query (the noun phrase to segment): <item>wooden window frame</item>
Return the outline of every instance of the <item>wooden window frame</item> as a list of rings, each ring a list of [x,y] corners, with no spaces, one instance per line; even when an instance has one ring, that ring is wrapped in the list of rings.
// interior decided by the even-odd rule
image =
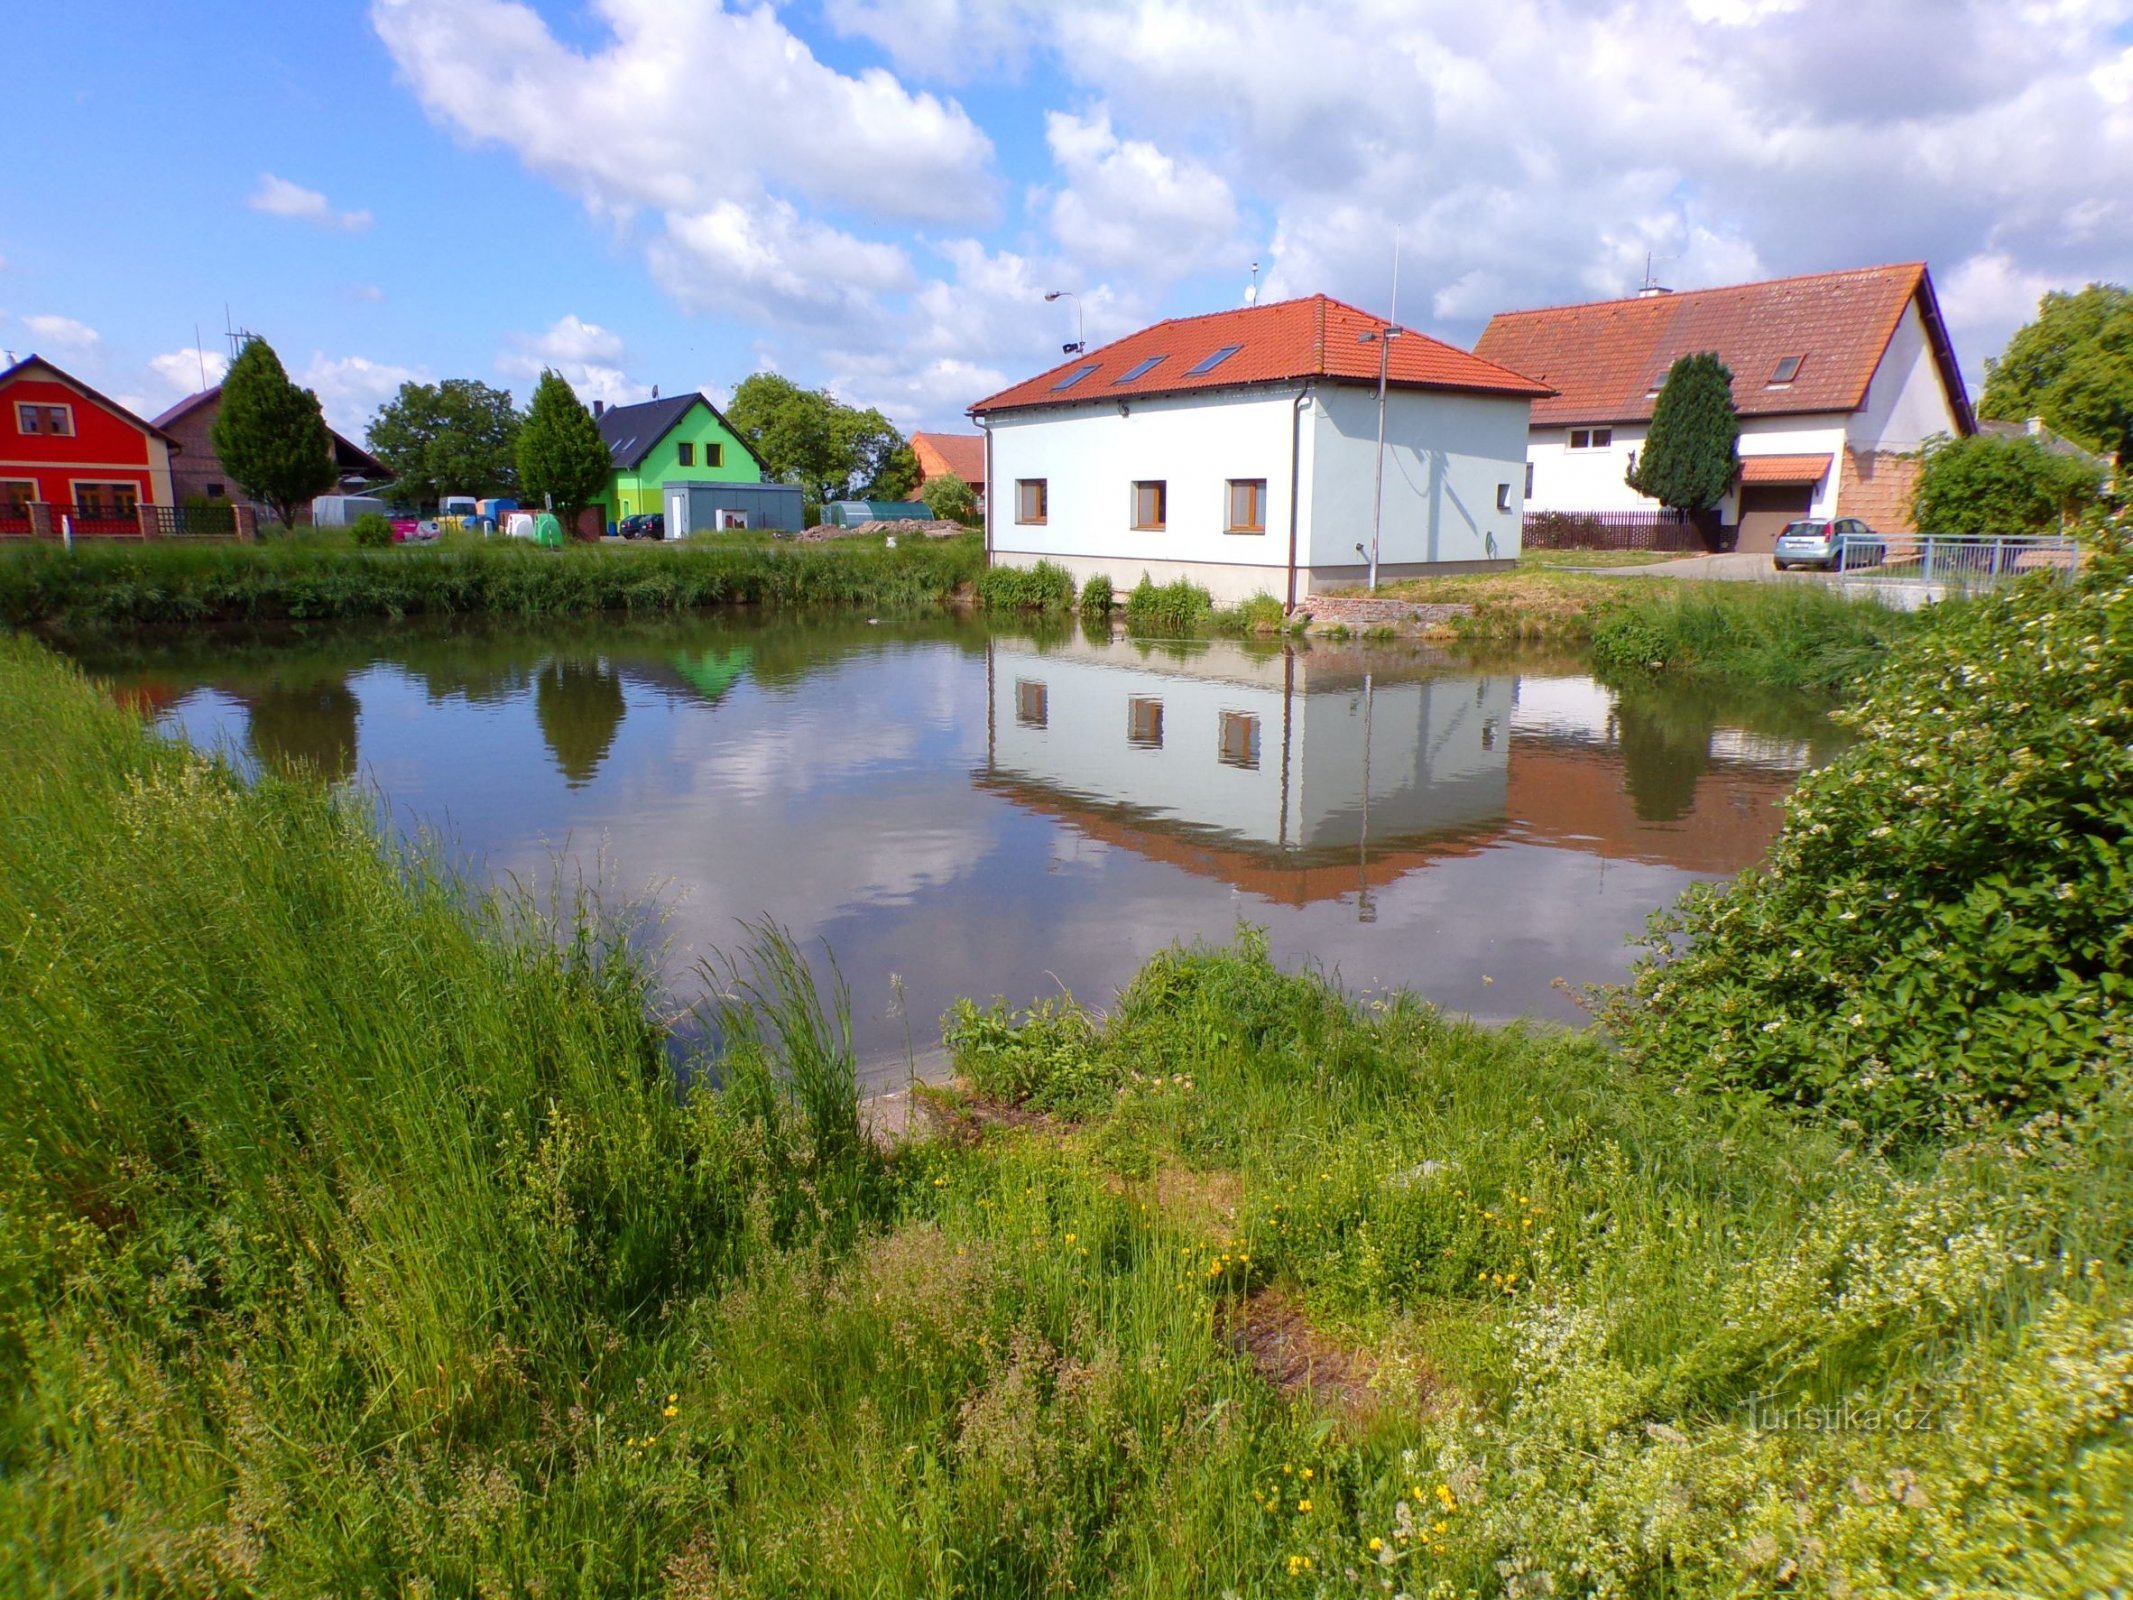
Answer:
[[[1133,480],[1132,487],[1131,528],[1135,531],[1167,531],[1167,480]],[[1153,520],[1143,520],[1143,496],[1150,490],[1153,494],[1155,516]]]
[[[29,505],[41,499],[38,481],[34,479],[0,478],[0,515],[27,516]],[[15,490],[24,491],[18,499],[10,492]]]
[[[1268,479],[1233,479],[1227,480],[1228,494],[1226,533],[1241,535],[1263,535],[1266,531],[1266,496]],[[1238,495],[1241,490],[1249,497],[1249,520],[1238,521]]]
[[[1048,479],[1044,478],[1016,479],[1016,524],[1021,525],[1039,526],[1048,524]],[[1029,515],[1032,490],[1035,498],[1035,515]]]
[[[67,438],[79,437],[75,425],[74,408],[69,402],[17,401],[15,405],[17,431],[24,436]],[[46,427],[25,425],[25,412],[34,412],[42,417],[55,412],[66,418],[64,431],[55,432]]]
[[[102,520],[136,516],[144,497],[139,484],[129,480],[84,479],[69,481],[70,502],[77,513]],[[132,502],[123,509],[106,512],[102,510],[88,511],[83,508],[82,493],[84,488],[98,490],[120,490]]]

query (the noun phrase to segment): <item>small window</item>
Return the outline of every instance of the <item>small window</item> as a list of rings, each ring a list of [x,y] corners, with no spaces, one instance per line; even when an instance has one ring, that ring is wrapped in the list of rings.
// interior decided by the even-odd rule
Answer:
[[[1804,360],[1801,355],[1783,357],[1777,364],[1769,381],[1771,386],[1790,384],[1796,378]]]
[[[1570,430],[1568,447],[1572,450],[1601,450],[1611,447],[1611,428],[1579,428]]]
[[[1133,526],[1136,530],[1161,531],[1167,527],[1167,483],[1161,480],[1135,481],[1133,488]]]
[[[85,519],[117,519],[134,516],[138,504],[138,488],[133,483],[100,483],[78,482],[73,486],[76,512]]]
[[[1048,691],[1045,682],[1019,679],[1016,684],[1016,720],[1022,726],[1042,729],[1048,725]]]
[[[1132,747],[1145,749],[1161,749],[1163,742],[1163,704],[1160,699],[1139,697],[1129,698],[1128,715],[1128,742]]]
[[[1218,758],[1222,764],[1255,771],[1260,763],[1260,718],[1255,715],[1237,712],[1223,712],[1220,716]]]
[[[704,465],[709,468],[718,468],[723,466],[723,442],[706,442],[704,446]]]
[[[1506,512],[1511,511],[1511,486],[1508,482],[1497,484],[1496,510]]]
[[[694,465],[694,444],[690,442],[680,442],[677,446],[677,453],[678,465],[686,467]]]
[[[1160,354],[1143,359],[1112,381],[1114,385],[1123,384],[1144,376],[1165,359],[1165,355]]]
[[[1534,492],[1534,465],[1529,461],[1526,465],[1524,487],[1525,498],[1530,501]]]
[[[72,436],[73,432],[71,410],[70,406],[27,403],[18,403],[16,408],[18,427],[22,433],[31,435],[40,434],[59,437]]]
[[[1228,486],[1229,494],[1228,531],[1232,533],[1265,533],[1265,519],[1266,479],[1253,480],[1230,480]]]
[[[204,485],[204,493],[209,498],[218,499],[225,497],[225,486],[218,482],[211,482]]]
[[[1081,366],[1066,375],[1053,385],[1054,392],[1066,390],[1079,383],[1098,370],[1098,363],[1089,363]]]
[[[1667,375],[1664,371],[1653,377],[1646,391],[1646,398],[1655,398],[1662,392]]]
[[[1017,522],[1023,524],[1045,524],[1048,520],[1048,479],[1030,479],[1017,481]]]
[[[1186,375],[1202,375],[1212,371],[1241,351],[1242,345],[1233,344],[1221,347],[1188,369]]]
[[[32,480],[0,480],[0,516],[18,519],[27,518],[29,504],[39,498],[38,485]]]

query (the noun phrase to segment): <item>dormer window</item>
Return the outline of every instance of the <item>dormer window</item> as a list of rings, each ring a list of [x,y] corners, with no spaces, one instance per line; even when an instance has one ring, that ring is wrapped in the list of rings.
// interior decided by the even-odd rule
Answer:
[[[1768,386],[1773,387],[1789,385],[1794,381],[1804,361],[1804,356],[1790,355],[1779,360],[1768,382]]]

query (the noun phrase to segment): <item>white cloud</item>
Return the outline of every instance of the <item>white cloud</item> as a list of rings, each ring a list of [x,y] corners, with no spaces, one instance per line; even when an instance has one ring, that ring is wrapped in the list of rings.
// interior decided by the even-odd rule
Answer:
[[[643,205],[678,213],[706,213],[727,200],[751,204],[767,191],[785,190],[884,217],[908,220],[972,219],[990,212],[990,141],[956,103],[907,91],[884,69],[842,74],[821,63],[766,4],[738,13],[713,3],[677,7],[664,0],[593,0],[590,8],[611,34],[599,48],[583,53],[561,42],[531,7],[508,0],[372,0],[371,21],[408,83],[435,119],[478,141],[500,143],[601,211],[623,215]]]
[[[262,173],[257,187],[245,202],[250,208],[268,215],[307,221],[351,231],[363,231],[371,225],[372,214],[363,210],[335,211],[322,192],[307,188],[269,173]]]
[[[1016,69],[1031,44],[1034,25],[1043,13],[1031,0],[826,0],[823,14],[832,27],[845,36],[865,38],[884,50],[901,70],[916,78],[955,83],[968,82]]]
[[[349,287],[347,291],[349,298],[360,303],[374,304],[383,302],[386,298],[385,291],[379,286],[367,284],[357,284]]]
[[[59,315],[42,314],[25,316],[21,320],[42,346],[68,353],[85,353],[99,346],[101,337],[97,330],[77,320]]]
[[[218,352],[206,351],[198,347],[186,347],[152,357],[148,364],[157,381],[167,388],[173,398],[182,398],[220,382],[228,368],[228,357]]]
[[[405,381],[428,381],[427,370],[379,362],[358,356],[331,358],[316,352],[306,367],[294,376],[297,382],[317,393],[329,425],[351,439],[361,441],[376,410],[394,395]]]
[[[620,335],[568,313],[539,334],[516,334],[496,359],[497,371],[519,379],[536,380],[546,368],[558,371],[583,401],[602,400],[611,404],[629,404],[649,397],[650,387],[630,380],[623,369],[625,347]]]
[[[655,276],[684,307],[797,323],[831,323],[870,313],[875,295],[913,288],[917,282],[905,254],[894,246],[871,242],[806,219],[787,201],[770,201],[750,207],[724,200],[703,213],[669,215],[666,234],[652,245],[651,260]]]
[[[1186,275],[1235,245],[1239,216],[1228,184],[1212,170],[1195,160],[1172,157],[1145,140],[1118,138],[1106,110],[1086,118],[1055,110],[1046,115],[1047,145],[1066,186],[1050,198],[1049,215],[1053,236],[1067,257],[1101,269],[1131,271],[1149,277]]]

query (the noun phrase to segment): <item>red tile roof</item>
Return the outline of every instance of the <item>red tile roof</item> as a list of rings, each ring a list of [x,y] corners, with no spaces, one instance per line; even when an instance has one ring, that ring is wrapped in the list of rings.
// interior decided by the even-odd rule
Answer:
[[[909,439],[923,476],[928,479],[951,473],[971,485],[982,489],[985,484],[985,461],[984,440],[981,435],[973,435],[914,432]]]
[[[1821,481],[1827,474],[1832,463],[1832,455],[1826,454],[1800,454],[1741,457],[1740,482],[1747,484],[1811,484]]]
[[[1961,431],[1971,431],[1975,420],[1923,262],[1842,271],[1725,287],[1496,315],[1475,346],[1477,355],[1536,375],[1557,392],[1532,408],[1535,425],[1647,420],[1652,415],[1656,387],[1676,358],[1714,350],[1734,374],[1735,407],[1743,417],[1857,410],[1906,308],[1917,302]],[[1790,383],[1772,385],[1781,360],[1802,357]]]
[[[1379,348],[1358,338],[1385,325],[1381,317],[1323,295],[1164,321],[1072,359],[973,405],[972,414],[1311,379],[1376,383],[1379,369]],[[1551,391],[1521,373],[1410,329],[1392,342],[1387,383],[1398,388],[1423,388],[1538,399]],[[1190,370],[1229,345],[1238,347],[1233,355],[1199,374]],[[1059,388],[1062,378],[1084,367],[1091,370],[1069,388]]]

